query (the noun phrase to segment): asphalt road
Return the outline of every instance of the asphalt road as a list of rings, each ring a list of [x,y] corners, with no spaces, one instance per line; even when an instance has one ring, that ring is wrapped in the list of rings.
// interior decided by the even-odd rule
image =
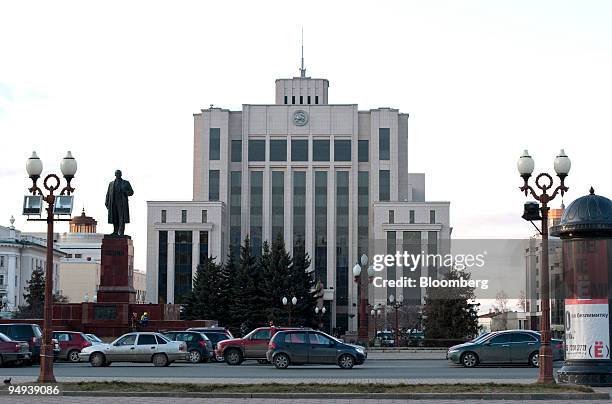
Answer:
[[[165,368],[159,368],[149,364],[113,363],[110,367],[96,368],[87,363],[72,364],[68,363],[56,363],[54,369],[57,378],[113,378],[118,380],[122,378],[143,378],[142,382],[177,379],[199,381],[206,379],[225,379],[229,382],[248,379],[268,379],[272,382],[276,379],[407,379],[424,382],[449,381],[454,379],[462,381],[468,379],[482,381],[536,379],[539,370],[524,366],[482,366],[471,369],[466,369],[458,365],[451,364],[444,360],[368,360],[364,365],[355,367],[351,370],[343,370],[335,366],[306,365],[302,366],[292,366],[285,370],[279,370],[270,365],[261,365],[251,361],[246,362],[239,366],[230,366],[224,363],[205,363],[196,365],[185,363],[175,363]],[[40,369],[36,366],[30,367],[0,367],[0,378],[12,377],[21,378],[29,376],[37,377]],[[562,362],[555,362],[555,368],[559,368]]]

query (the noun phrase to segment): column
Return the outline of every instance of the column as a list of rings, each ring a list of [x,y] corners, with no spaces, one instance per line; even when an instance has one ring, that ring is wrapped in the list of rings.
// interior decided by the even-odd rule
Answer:
[[[197,270],[198,265],[200,265],[200,234],[199,230],[193,230],[192,233],[192,280],[195,275]],[[192,287],[193,289],[193,284]]]

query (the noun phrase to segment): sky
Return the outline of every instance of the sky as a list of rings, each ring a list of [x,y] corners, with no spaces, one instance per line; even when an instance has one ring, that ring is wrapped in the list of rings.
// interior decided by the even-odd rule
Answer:
[[[612,197],[609,162],[612,128],[612,3],[608,1],[315,1],[286,1],[72,2],[0,2],[0,224],[7,226],[13,214],[18,230],[45,231],[44,224],[26,221],[21,215],[22,199],[29,185],[24,162],[35,149],[44,163],[44,173],[57,172],[67,150],[71,150],[80,165],[75,180],[75,212],[82,209],[99,221],[99,231],[110,232],[113,226],[106,224],[105,193],[116,169],[121,169],[134,188],[128,232],[135,239],[135,268],[146,269],[146,200],[190,200],[192,196],[193,114],[210,105],[239,110],[243,103],[274,103],[274,79],[298,76],[301,27],[304,31],[305,60],[308,76],[330,79],[329,103],[358,103],[360,109],[392,107],[409,114],[409,170],[427,174],[427,200],[450,201],[453,238],[522,238],[533,234],[532,226],[520,218],[525,197],[518,189],[522,181],[516,170],[516,161],[526,147],[535,160],[536,170],[552,172],[553,159],[563,147],[572,161],[565,204],[587,193],[591,184],[598,194]],[[68,224],[58,223],[55,230],[65,232]]]

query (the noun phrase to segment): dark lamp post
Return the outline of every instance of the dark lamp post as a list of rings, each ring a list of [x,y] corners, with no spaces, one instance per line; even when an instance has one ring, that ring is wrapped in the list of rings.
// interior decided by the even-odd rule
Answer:
[[[401,296],[397,299],[395,299],[395,297],[392,293],[389,297],[389,305],[395,309],[395,343],[396,347],[400,347],[400,339],[399,324],[398,311],[403,305],[403,297]]]
[[[563,182],[569,173],[571,166],[571,161],[562,149],[554,161],[554,169],[560,180],[560,185],[551,191],[554,182],[552,176],[547,173],[540,173],[536,178],[535,183],[539,192],[529,185],[529,180],[534,170],[534,161],[526,149],[517,162],[517,168],[524,181],[524,185],[520,189],[526,196],[530,195],[540,204],[542,244],[541,249],[540,284],[541,310],[542,314],[540,320],[541,344],[539,354],[539,383],[554,383],[552,350],[550,344],[551,335],[550,324],[550,301],[548,241],[548,221],[549,203],[560,193],[562,197],[568,189]],[[530,207],[526,206],[524,218],[528,220],[534,219],[533,213],[528,213]]]
[[[354,279],[358,286],[358,291],[357,296],[359,305],[358,316],[358,340],[367,346],[368,340],[368,320],[367,316],[368,296],[368,285],[372,280],[375,272],[372,266],[367,267],[367,272],[368,278],[366,279],[363,275],[362,268],[367,266],[368,262],[368,258],[366,254],[363,254],[360,258],[360,262],[353,267],[353,273]]]

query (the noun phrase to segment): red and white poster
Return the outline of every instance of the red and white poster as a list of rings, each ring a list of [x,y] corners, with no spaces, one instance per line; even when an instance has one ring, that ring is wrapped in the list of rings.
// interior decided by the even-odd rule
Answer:
[[[572,360],[599,360],[610,359],[609,322],[609,310],[608,299],[565,299],[565,306],[566,314],[565,323],[565,358]]]

